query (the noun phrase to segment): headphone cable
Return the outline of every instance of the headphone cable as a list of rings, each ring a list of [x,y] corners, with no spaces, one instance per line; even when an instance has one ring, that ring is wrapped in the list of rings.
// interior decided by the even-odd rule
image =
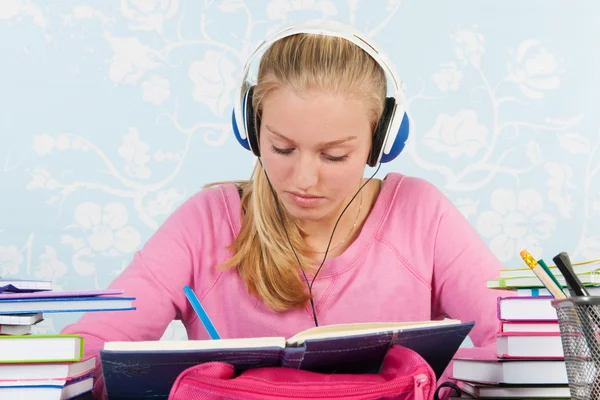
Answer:
[[[302,266],[298,256],[292,244],[286,227],[284,221],[278,198],[269,178],[265,168],[260,157],[258,159],[266,178],[275,201],[276,206],[279,218],[291,249],[296,259],[301,270],[308,288],[309,294],[309,301],[311,306],[313,318],[316,327],[319,327],[312,291],[313,285],[326,260],[329,249],[337,226],[345,212],[360,192],[374,177],[378,172],[381,166],[381,161],[378,165],[375,171],[360,187],[342,211],[335,224],[333,229],[322,261],[310,282]]]

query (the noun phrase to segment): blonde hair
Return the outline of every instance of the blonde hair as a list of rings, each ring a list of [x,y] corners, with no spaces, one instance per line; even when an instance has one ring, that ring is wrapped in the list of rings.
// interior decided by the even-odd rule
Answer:
[[[286,211],[283,204],[279,204],[281,215],[277,211],[276,196],[272,191],[261,164],[257,163],[250,180],[238,182],[243,190],[241,202],[244,215],[240,232],[229,248],[234,255],[222,265],[226,268],[236,268],[244,281],[250,294],[255,295],[274,311],[282,311],[305,306],[309,298],[306,284],[299,268],[303,268],[308,272],[314,272],[310,250],[304,241],[305,234],[299,222]],[[253,95],[253,107],[260,116],[262,112],[262,101],[269,92],[282,87],[300,93],[315,89],[345,96],[363,99],[370,109],[373,131],[383,111],[386,92],[386,78],[382,67],[358,46],[342,38],[308,34],[297,34],[277,41],[265,52],[260,63],[257,82]],[[298,260],[290,247],[290,241],[295,250]]]

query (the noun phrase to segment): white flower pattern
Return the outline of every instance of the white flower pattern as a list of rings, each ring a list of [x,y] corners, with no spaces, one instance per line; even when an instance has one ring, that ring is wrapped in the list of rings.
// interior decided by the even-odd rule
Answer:
[[[149,71],[156,68],[160,65],[158,59],[160,58],[157,52],[148,46],[142,44],[137,37],[117,37],[108,35],[107,38],[114,52],[109,69],[109,76],[112,81],[116,83],[135,84]]]
[[[83,234],[83,238],[75,236],[64,235],[60,238],[62,243],[71,245],[75,251],[73,255],[73,266],[80,275],[88,275],[95,272],[95,266],[91,259],[96,255],[101,255],[113,257],[131,253],[137,249],[141,241],[138,230],[128,225],[128,211],[123,204],[115,202],[108,203],[103,208],[95,202],[82,202],[75,208],[75,219],[78,225],[70,226],[71,230],[75,228]]]
[[[333,1],[327,0],[271,0],[266,7],[266,12],[269,19],[274,20],[278,19],[287,20],[289,13],[303,11],[315,11],[323,17],[331,17],[337,14],[337,8]]]
[[[457,58],[465,63],[469,63],[479,68],[481,62],[481,58],[485,50],[484,42],[485,42],[484,36],[480,33],[466,29],[462,29],[452,35],[453,38],[456,45],[454,50]]]
[[[454,91],[458,90],[461,81],[463,77],[463,75],[461,71],[457,69],[456,63],[448,63],[444,64],[442,69],[433,74],[432,79],[437,86],[441,92]]]
[[[144,100],[155,105],[159,105],[169,98],[171,94],[170,87],[170,83],[167,79],[154,75],[145,81],[141,83],[142,91],[142,96]]]
[[[584,154],[589,153],[590,149],[590,142],[588,138],[578,133],[574,132],[566,132],[568,133],[559,134],[559,140],[560,146],[568,151],[572,154]]]
[[[31,17],[35,25],[41,28],[47,28],[47,21],[41,8],[27,0],[5,0],[0,3],[0,20],[8,20],[25,16]]]
[[[488,134],[488,128],[484,125],[478,122],[476,113],[472,110],[461,110],[456,115],[452,116],[445,114],[440,114],[437,119],[433,128],[424,135],[423,143],[438,153],[447,153],[450,157],[455,158],[465,155],[472,158],[482,147],[486,146],[486,137]]]
[[[151,172],[146,164],[150,161],[150,156],[147,155],[148,145],[140,140],[140,135],[137,129],[133,127],[130,127],[127,134],[124,135],[122,143],[118,150],[119,155],[126,160],[125,171],[129,176],[144,179],[150,178]]]
[[[54,282],[58,282],[62,276],[64,276],[67,272],[67,268],[66,264],[57,259],[58,255],[56,249],[46,245],[45,250],[39,257],[39,263],[34,269],[34,275],[37,279],[48,280]],[[59,291],[60,287],[56,284],[53,284],[53,290]]]
[[[498,258],[502,261],[506,261],[518,254],[523,249],[527,249],[536,254],[542,254],[542,240],[550,238],[556,229],[556,218],[543,211],[543,201],[539,193],[532,189],[520,190],[518,194],[511,190],[503,189],[497,189],[492,193],[491,202],[491,210],[482,212],[477,221],[477,229],[483,236],[491,238],[490,247]]]
[[[232,96],[236,83],[234,79],[233,72],[235,68],[233,62],[229,60],[225,54],[211,50],[205,53],[203,60],[191,62],[188,74],[190,79],[194,83],[193,92],[193,99],[207,105],[215,115],[221,115],[232,106]]]
[[[156,194],[156,198],[150,201],[148,205],[149,214],[152,216],[169,214],[173,209],[175,205],[183,199],[182,195],[178,193],[176,189],[172,188],[166,191],[161,191]]]
[[[545,91],[558,89],[560,85],[560,79],[557,75],[558,71],[558,59],[542,45],[539,40],[532,39],[524,41],[520,44],[513,64],[508,64],[511,69],[507,80],[518,84],[519,88],[524,95],[530,98],[540,98],[545,95]]]
[[[546,258],[566,249],[574,260],[600,257],[600,125],[595,98],[600,89],[590,58],[597,54],[592,17],[600,12],[600,2],[578,8],[567,2],[551,6],[561,25],[551,25],[539,17],[546,6],[532,8],[525,2],[504,2],[493,10],[495,21],[514,20],[515,14],[528,23],[511,25],[510,34],[496,28],[487,8],[451,3],[451,24],[439,19],[422,20],[432,12],[427,2],[348,0],[271,0],[263,2],[236,0],[130,0],[69,3],[27,0],[0,0],[0,36],[11,42],[2,48],[2,120],[0,132],[0,276],[54,280],[55,288],[94,289],[103,288],[128,265],[134,252],[180,203],[208,182],[245,178],[258,159],[239,147],[231,132],[231,110],[244,62],[264,36],[291,22],[315,18],[346,21],[374,40],[404,82],[412,130],[403,154],[383,168],[425,178],[440,187],[473,225],[507,267],[523,266],[517,252],[523,247]],[[78,315],[46,319],[34,329],[53,334]],[[184,327],[173,322],[165,332],[164,338],[184,338]]]
[[[34,136],[33,147],[34,151],[41,156],[44,156],[50,154],[55,145],[55,141],[53,137],[46,133]]]
[[[17,275],[20,271],[20,268],[23,262],[23,256],[17,247],[13,245],[7,246],[0,246],[0,276],[4,277]]]
[[[154,30],[162,33],[164,30],[164,23],[175,15],[178,10],[178,0],[123,0],[121,3],[121,10],[123,15],[131,21],[130,28],[134,30],[150,31]]]

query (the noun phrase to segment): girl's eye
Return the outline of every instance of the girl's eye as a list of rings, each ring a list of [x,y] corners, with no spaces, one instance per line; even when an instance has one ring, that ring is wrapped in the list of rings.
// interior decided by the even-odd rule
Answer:
[[[274,153],[282,155],[289,155],[294,150],[292,149],[280,149],[272,145],[271,144],[271,149]]]
[[[322,154],[326,161],[331,162],[343,162],[347,160],[348,156],[347,154],[342,156],[333,156],[325,154]],[[278,148],[273,145],[271,145],[271,151],[275,153],[275,154],[284,155],[290,155],[293,151],[295,149],[282,149]]]
[[[347,160],[348,156],[348,155],[339,156],[337,157],[324,154],[323,155],[327,161],[334,162],[343,162]]]

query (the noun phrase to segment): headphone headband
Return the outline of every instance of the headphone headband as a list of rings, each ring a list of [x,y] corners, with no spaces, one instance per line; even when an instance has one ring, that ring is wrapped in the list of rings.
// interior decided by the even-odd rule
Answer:
[[[248,94],[248,89],[252,86],[248,79],[248,75],[253,61],[275,42],[286,37],[302,33],[308,33],[343,38],[358,46],[367,53],[381,66],[388,77],[387,82],[391,83],[392,95],[395,101],[389,120],[389,124],[377,162],[386,154],[390,153],[401,125],[406,118],[406,102],[402,83],[386,58],[373,43],[364,38],[361,34],[349,26],[335,21],[314,20],[298,24],[289,25],[270,35],[255,48],[246,62],[242,73],[241,84],[239,85],[240,91],[236,96],[232,120],[237,138],[246,148],[250,150],[248,143],[248,133],[246,129],[246,109],[245,104]]]

